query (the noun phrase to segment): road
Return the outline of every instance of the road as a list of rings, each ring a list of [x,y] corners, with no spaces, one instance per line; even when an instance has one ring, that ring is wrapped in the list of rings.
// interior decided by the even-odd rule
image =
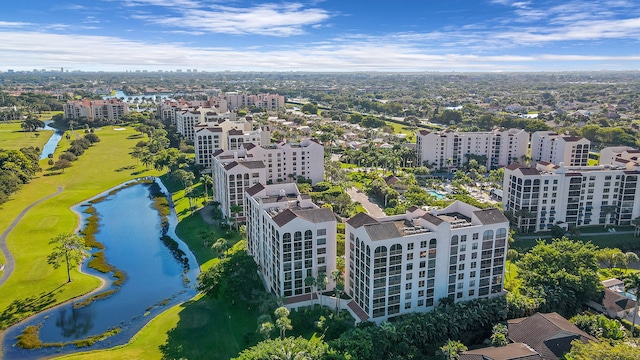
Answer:
[[[353,187],[347,190],[347,192],[354,201],[360,202],[362,206],[366,209],[368,214],[374,217],[378,218],[386,216],[383,211],[381,207],[370,199],[367,194],[366,194],[357,188]]]

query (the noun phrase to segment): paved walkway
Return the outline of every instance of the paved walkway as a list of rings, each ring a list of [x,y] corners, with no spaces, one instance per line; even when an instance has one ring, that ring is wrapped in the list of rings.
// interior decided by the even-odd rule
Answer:
[[[9,226],[0,236],[0,251],[3,255],[6,261],[4,268],[4,272],[0,276],[0,286],[2,286],[6,280],[10,277],[15,267],[15,261],[11,253],[8,248],[6,241],[8,235],[22,219],[27,212],[33,207],[38,204],[52,197],[57,195],[62,192],[63,188],[64,187],[58,186],[56,192],[45,197],[31,204],[22,210]]]
[[[369,198],[369,196],[360,190],[354,187],[346,190],[352,200],[362,203],[360,204],[366,209],[368,214],[374,217],[378,218],[386,216],[380,206]]]

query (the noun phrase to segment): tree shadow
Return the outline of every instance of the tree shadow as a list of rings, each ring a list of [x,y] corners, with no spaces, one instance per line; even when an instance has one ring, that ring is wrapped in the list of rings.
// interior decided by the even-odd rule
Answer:
[[[10,326],[11,326],[30,315],[44,310],[50,307],[57,302],[55,296],[59,289],[65,285],[63,284],[48,292],[44,292],[24,299],[17,299],[10,303],[8,307],[0,314],[0,329],[5,329]]]
[[[225,360],[236,356],[243,349],[254,345],[261,340],[255,331],[257,315],[256,306],[249,307],[245,304],[236,301],[236,305],[230,305],[219,300],[215,300],[205,296],[197,300],[191,300],[181,305],[182,309],[179,314],[180,319],[175,327],[167,332],[167,340],[165,344],[159,346],[163,359],[200,359]]]

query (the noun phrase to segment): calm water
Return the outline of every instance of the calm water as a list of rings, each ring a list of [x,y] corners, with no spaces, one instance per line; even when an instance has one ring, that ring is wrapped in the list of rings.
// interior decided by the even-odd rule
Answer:
[[[105,253],[108,262],[127,273],[128,279],[116,294],[106,299],[96,301],[87,307],[76,309],[69,305],[48,311],[25,323],[10,329],[3,341],[4,359],[34,359],[49,355],[112,347],[126,342],[150,320],[168,307],[189,299],[195,295],[195,286],[198,268],[195,258],[185,245],[175,235],[174,230],[177,219],[174,212],[171,216],[168,235],[177,240],[181,249],[188,254],[190,269],[183,275],[183,269],[160,240],[162,230],[158,214],[152,207],[147,186],[139,184],[120,191],[106,200],[94,205],[100,216],[100,231],[95,237],[106,246]],[[120,333],[88,348],[78,349],[74,346],[39,350],[22,350],[12,347],[15,338],[26,326],[41,324],[40,337],[43,342],[66,342],[101,334],[110,328],[121,327]],[[96,273],[84,266],[83,270],[89,273]],[[184,284],[184,276],[189,280],[189,285]],[[86,207],[78,207],[77,211],[83,211]]]
[[[51,120],[45,122],[44,130],[53,130],[53,135],[49,139],[47,143],[43,146],[42,151],[40,157],[41,160],[47,158],[49,154],[53,154],[64,133],[48,125],[53,121]]]

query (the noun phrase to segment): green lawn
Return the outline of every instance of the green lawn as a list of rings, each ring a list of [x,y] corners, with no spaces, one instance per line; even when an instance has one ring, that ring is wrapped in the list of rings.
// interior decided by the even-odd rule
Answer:
[[[51,136],[54,131],[46,130],[41,130],[35,133],[29,132],[23,132],[19,122],[0,122],[0,149],[18,150],[20,148],[32,146],[41,149]]]
[[[230,306],[222,302],[202,296],[198,296],[192,300],[169,309],[154,319],[144,328],[126,345],[113,349],[89,352],[66,356],[59,359],[74,360],[85,359],[89,360],[108,359],[198,359],[226,360],[234,356],[247,346],[242,339],[246,333],[255,331],[257,314],[256,309],[249,309],[242,305]]]
[[[145,169],[129,156],[130,150],[138,140],[127,138],[135,133],[130,127],[125,131],[114,131],[112,127],[105,127],[95,132],[102,140],[85,152],[73,165],[62,173],[54,175],[47,171],[46,159],[41,161],[41,166],[45,171],[26,185],[6,203],[0,206],[0,229],[6,229],[23,208],[48,195],[55,193],[58,187],[63,187],[63,192],[33,207],[9,235],[7,241],[9,247],[16,260],[16,267],[14,273],[0,289],[0,307],[3,311],[0,315],[0,330],[19,319],[58,303],[84,294],[97,287],[100,283],[99,279],[72,270],[72,283],[66,283],[66,271],[62,268],[55,270],[48,264],[46,259],[52,248],[48,243],[50,238],[59,233],[75,231],[79,224],[79,217],[69,209],[75,205],[125,181],[141,176],[158,175],[157,171]],[[67,141],[63,138],[55,156],[68,147]]]
[[[633,234],[620,234],[613,233],[605,235],[595,235],[587,233],[582,233],[578,236],[568,236],[569,238],[584,241],[589,241],[601,248],[609,247],[610,248],[619,248],[625,251],[636,249],[640,249],[640,237],[634,237]],[[528,250],[536,245],[537,239],[542,238],[548,242],[552,240],[550,235],[546,235],[538,238],[533,238],[519,239],[514,242],[513,247],[524,251]],[[600,228],[600,232],[602,232],[604,228]]]

